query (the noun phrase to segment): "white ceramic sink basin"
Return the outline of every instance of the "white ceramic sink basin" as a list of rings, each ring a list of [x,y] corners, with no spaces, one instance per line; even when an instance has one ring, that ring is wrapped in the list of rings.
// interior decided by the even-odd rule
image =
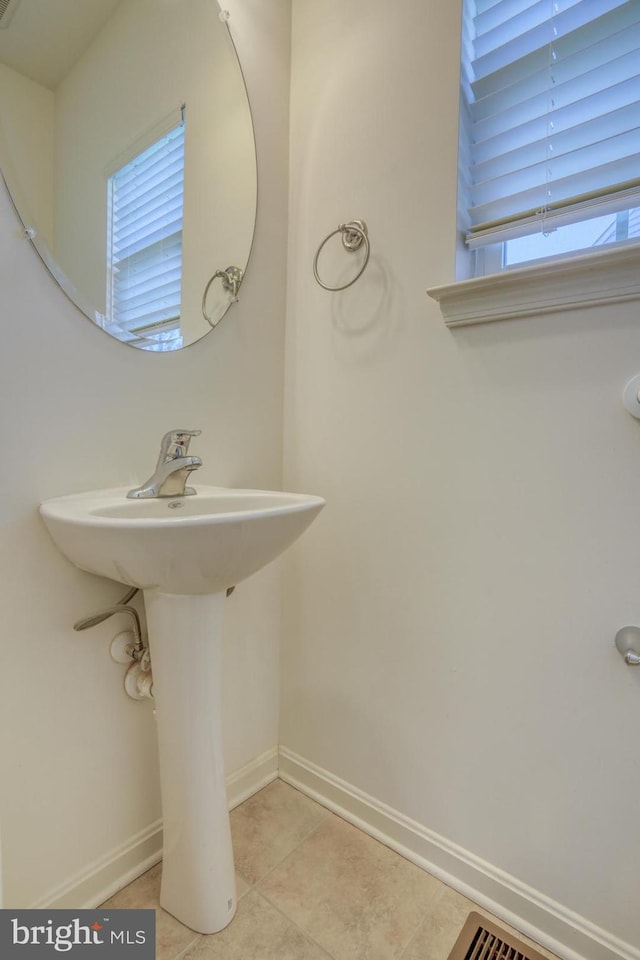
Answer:
[[[70,561],[83,570],[147,590],[151,589],[182,595],[216,593],[236,584],[266,565],[296,540],[309,525],[326,502],[320,497],[282,492],[198,486],[196,496],[134,500],[126,499],[127,488],[116,488],[72,495],[46,501],[39,510],[57,546]]]

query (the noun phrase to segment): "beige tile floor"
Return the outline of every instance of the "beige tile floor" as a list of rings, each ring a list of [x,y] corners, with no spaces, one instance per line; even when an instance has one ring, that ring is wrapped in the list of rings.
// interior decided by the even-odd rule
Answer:
[[[231,812],[239,902],[233,923],[216,935],[197,935],[159,907],[160,863],[117,894],[105,904],[114,908],[156,908],[157,960],[351,960],[446,960],[469,913],[478,907],[413,864],[278,779]]]

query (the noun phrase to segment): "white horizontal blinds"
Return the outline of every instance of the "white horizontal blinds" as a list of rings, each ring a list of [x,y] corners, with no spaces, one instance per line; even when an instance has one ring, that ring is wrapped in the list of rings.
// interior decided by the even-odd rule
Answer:
[[[550,226],[640,204],[640,0],[469,0],[467,18],[472,19],[473,51],[469,100],[471,153],[468,244],[477,246],[532,232],[544,222]]]
[[[151,337],[155,331],[165,334],[158,337],[159,342],[166,342],[166,331],[179,328],[181,297],[184,164],[184,124],[181,123],[138,155],[109,178],[110,231],[109,244],[109,321],[129,333],[131,339]]]

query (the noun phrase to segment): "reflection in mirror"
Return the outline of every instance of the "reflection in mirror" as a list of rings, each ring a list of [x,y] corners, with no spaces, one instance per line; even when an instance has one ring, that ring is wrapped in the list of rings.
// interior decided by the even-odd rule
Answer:
[[[24,0],[0,3],[0,166],[16,208],[41,257],[65,291],[91,320],[118,339],[148,351],[174,350],[198,340],[216,326],[238,294],[238,285],[212,280],[234,267],[243,278],[251,248],[256,212],[256,164],[252,122],[244,82],[227,24],[213,0]]]

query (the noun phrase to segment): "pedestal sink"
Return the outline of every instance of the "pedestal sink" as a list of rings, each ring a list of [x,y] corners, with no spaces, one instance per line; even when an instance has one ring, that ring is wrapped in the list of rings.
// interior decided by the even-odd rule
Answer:
[[[53,499],[41,504],[41,514],[59,550],[79,568],[144,590],[158,732],[164,835],[161,905],[185,925],[200,933],[216,933],[229,923],[236,910],[235,876],[226,795],[221,732],[221,659],[222,617],[226,590],[270,562],[299,537],[325,504],[323,498],[289,493],[196,486],[197,496],[138,500],[126,500],[127,488],[109,489]]]

